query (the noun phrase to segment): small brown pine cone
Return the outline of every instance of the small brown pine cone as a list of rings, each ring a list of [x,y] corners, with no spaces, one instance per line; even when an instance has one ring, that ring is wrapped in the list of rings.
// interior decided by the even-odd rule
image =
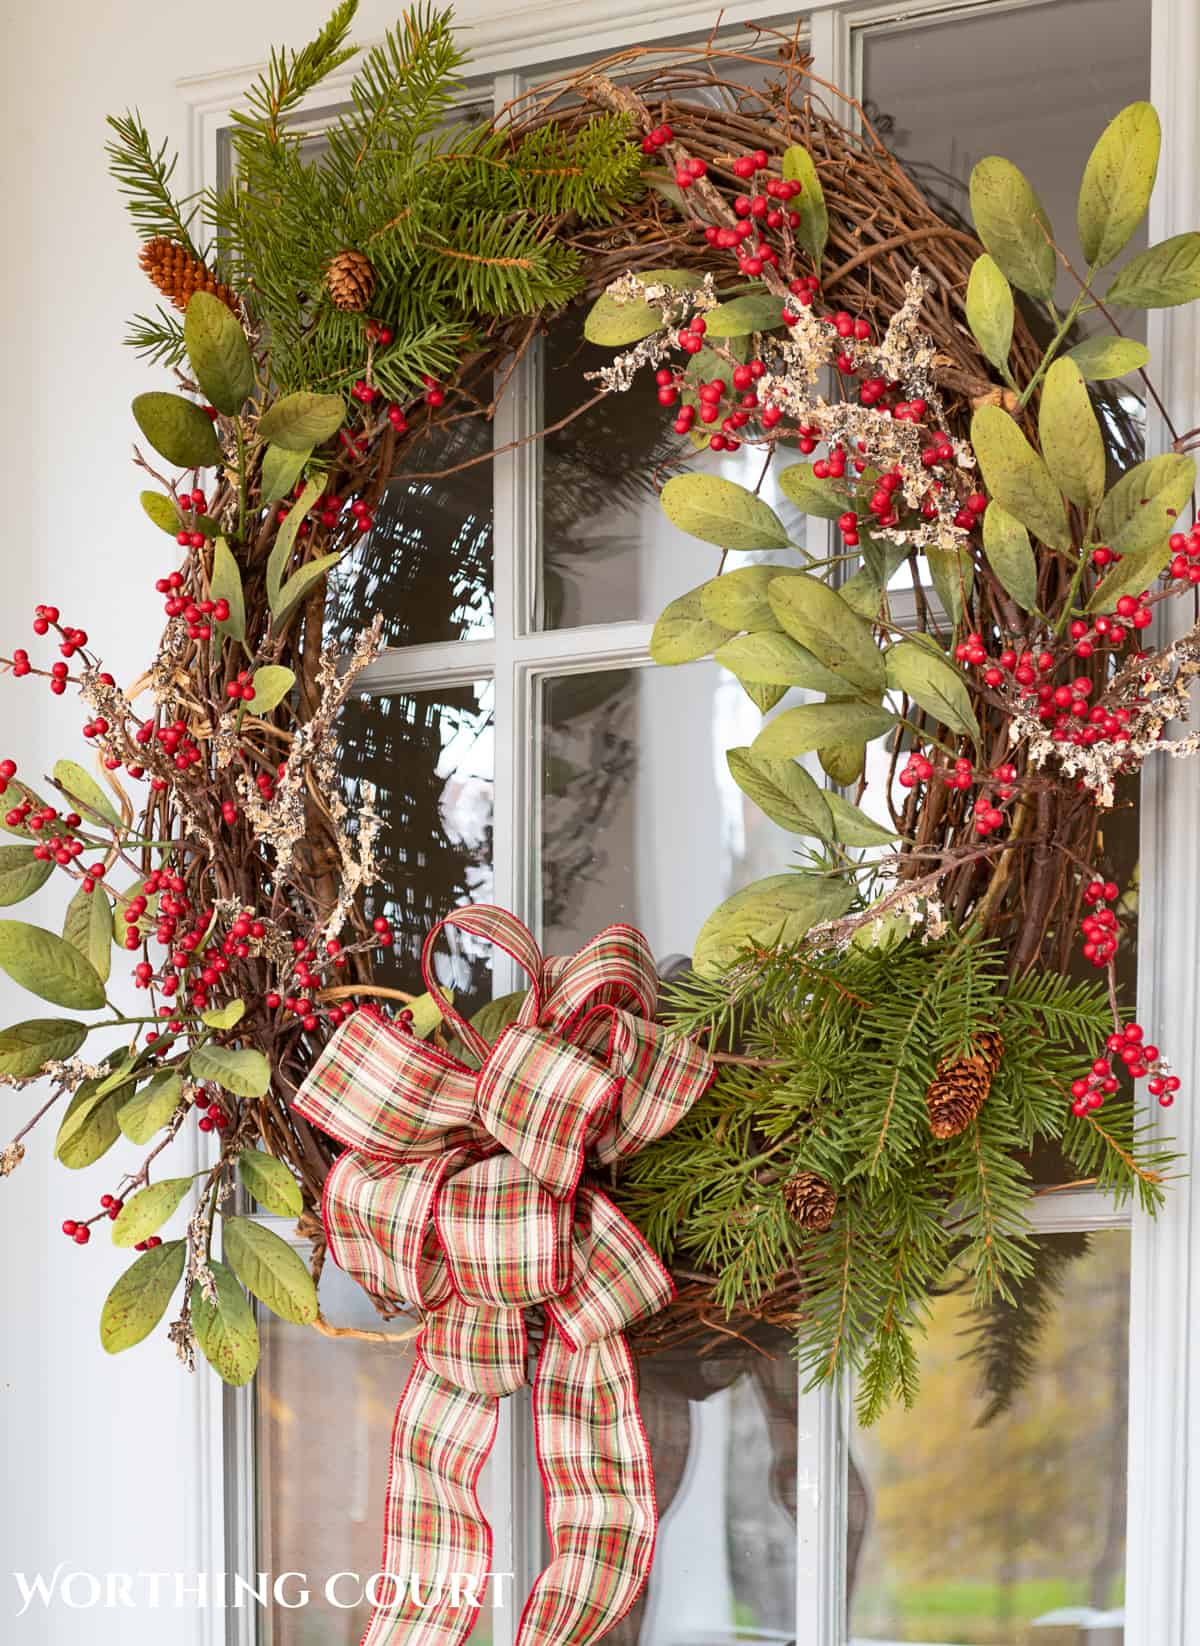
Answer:
[[[1003,1037],[998,1030],[981,1031],[974,1037],[973,1050],[984,1059],[993,1075],[998,1068],[1004,1051]]]
[[[158,289],[179,312],[184,312],[192,295],[200,289],[216,297],[228,306],[234,314],[240,315],[240,307],[235,296],[225,284],[218,282],[203,261],[181,246],[160,235],[144,243],[139,258],[140,266]]]
[[[801,1171],[783,1185],[783,1196],[788,1212],[801,1227],[818,1232],[826,1232],[831,1225],[837,1206],[837,1191],[815,1172]]]
[[[941,1066],[929,1086],[926,1098],[932,1134],[939,1139],[946,1139],[960,1135],[976,1119],[990,1090],[992,1071],[986,1059],[980,1054],[975,1054]]]
[[[353,250],[344,250],[334,257],[327,268],[325,282],[331,298],[336,307],[346,312],[361,312],[368,306],[376,286],[376,272],[366,256]]]

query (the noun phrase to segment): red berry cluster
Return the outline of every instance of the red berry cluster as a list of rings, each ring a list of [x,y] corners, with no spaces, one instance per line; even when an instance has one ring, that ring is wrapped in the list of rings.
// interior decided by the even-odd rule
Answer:
[[[383,323],[372,319],[366,322],[365,333],[368,341],[381,347],[386,347],[390,345],[395,337],[391,328]]]
[[[201,1132],[224,1131],[230,1123],[230,1117],[223,1107],[219,1098],[215,1094],[207,1093],[198,1098],[196,1107],[199,1112],[198,1127]]]
[[[689,157],[682,160],[677,164],[674,175],[676,184],[683,189],[690,188],[707,173],[707,167],[704,161],[695,157]]]
[[[168,618],[182,618],[187,623],[189,638],[206,641],[211,635],[211,620],[219,623],[228,620],[230,613],[228,601],[223,598],[218,600],[204,599],[196,601],[182,593],[184,580],[182,572],[176,571],[155,581],[155,590],[164,596],[164,610]],[[198,534],[202,545],[204,539],[202,534]]]
[[[1171,1106],[1181,1083],[1178,1077],[1170,1074],[1157,1046],[1145,1042],[1143,1026],[1135,1022],[1110,1034],[1106,1040],[1107,1057],[1097,1057],[1086,1074],[1075,1079],[1071,1086],[1073,1115],[1080,1117],[1103,1106],[1106,1097],[1119,1091],[1119,1080],[1114,1070],[1114,1062],[1121,1062],[1134,1080],[1148,1078],[1148,1089],[1163,1108]]]
[[[673,131],[669,124],[662,124],[655,128],[643,138],[641,145],[642,152],[649,156],[656,154],[658,150],[673,140]]]
[[[1196,525],[1186,534],[1179,532],[1172,534],[1169,544],[1173,557],[1168,568],[1169,577],[1195,585],[1200,585],[1200,525]]]
[[[191,734],[185,721],[177,718],[175,721],[157,726],[151,721],[142,722],[134,734],[134,739],[137,744],[144,747],[157,742],[163,753],[170,757],[177,770],[185,772],[203,759],[202,751]],[[151,782],[152,788],[160,792],[166,788],[166,779],[154,778]]]
[[[249,702],[253,700],[255,695],[255,690],[249,670],[244,670],[239,672],[235,678],[225,686],[225,694],[228,699]]]
[[[1036,696],[1038,720],[1049,729],[1054,740],[1082,747],[1102,742],[1124,743],[1130,740],[1128,725],[1132,712],[1123,706],[1112,709],[1089,701],[1095,689],[1094,681],[1082,675],[1057,685],[1047,678],[1058,664],[1054,653],[1046,649],[1035,653],[1009,645],[994,655],[988,653],[982,634],[974,631],[955,647],[955,658],[969,667],[982,669],[983,684],[993,689],[1003,687],[1010,677],[1026,696]],[[1124,627],[1100,616],[1090,626],[1081,619],[1071,626],[1074,653],[1085,658],[1093,654],[1093,644],[1080,638],[1084,635],[1095,636],[1117,647],[1127,637]]]
[[[1106,966],[1114,957],[1120,940],[1121,930],[1115,909],[1111,906],[1119,897],[1119,888],[1115,882],[1096,879],[1085,887],[1083,897],[1088,910],[1081,921],[1081,930],[1085,939],[1082,949],[1083,957],[1097,967]]]

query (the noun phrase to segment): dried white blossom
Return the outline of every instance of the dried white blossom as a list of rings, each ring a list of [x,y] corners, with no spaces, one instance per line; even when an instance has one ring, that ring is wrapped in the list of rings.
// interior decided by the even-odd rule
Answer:
[[[24,1158],[25,1150],[21,1143],[14,1141],[5,1146],[0,1153],[0,1178],[6,1177],[12,1174]]]

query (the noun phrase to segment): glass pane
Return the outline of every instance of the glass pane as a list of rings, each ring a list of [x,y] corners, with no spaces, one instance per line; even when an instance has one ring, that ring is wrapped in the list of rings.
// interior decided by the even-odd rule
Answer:
[[[1123,1631],[1130,1234],[1117,1230],[1043,1237],[1034,1279],[1024,1287],[1023,1308],[995,1310],[985,1339],[967,1298],[957,1291],[935,1300],[927,1343],[921,1348],[922,1386],[914,1411],[890,1411],[875,1428],[852,1434],[849,1489],[848,1600],[851,1642],[951,1643],[955,1646],[1121,1646]]]
[[[541,567],[538,626],[549,629],[630,620],[653,620],[671,599],[717,572],[720,552],[675,528],[664,516],[656,494],[683,451],[689,471],[708,469],[754,489],[762,472],[763,454],[750,446],[726,457],[711,453],[693,462],[690,445],[671,431],[670,417],[659,404],[652,371],[641,372],[628,392],[607,396],[559,431],[546,436],[542,444]],[[582,341],[582,310],[558,320],[544,343],[544,426],[551,427],[587,399],[594,390],[584,374],[612,361],[612,352]],[[787,501],[769,474],[759,493],[781,516],[794,544],[804,545],[805,517]],[[756,560],[780,559],[796,565],[796,555],[729,555],[728,568]]]
[[[750,743],[761,727],[761,715],[732,676],[711,662],[673,668],[633,668],[552,677],[543,683],[541,764],[542,930],[547,953],[568,953],[612,921],[626,920],[642,928],[659,959],[672,952],[690,954],[700,925],[716,904],[744,884],[790,865],[799,845],[798,837],[779,828],[746,799],[728,772],[725,750]],[[798,692],[785,699],[782,707],[804,700]]]
[[[430,926],[457,905],[492,898],[492,805],[494,772],[493,687],[489,681],[415,694],[364,697],[350,701],[341,720],[342,766],[352,810],[362,783],[373,783],[377,790],[376,807],[384,822],[377,853],[381,879],[367,898],[367,915],[386,914],[396,933],[390,960],[377,971],[381,983],[420,992],[420,950]],[[454,990],[469,1013],[490,998],[490,951],[472,940],[449,932],[440,946],[440,979]]]

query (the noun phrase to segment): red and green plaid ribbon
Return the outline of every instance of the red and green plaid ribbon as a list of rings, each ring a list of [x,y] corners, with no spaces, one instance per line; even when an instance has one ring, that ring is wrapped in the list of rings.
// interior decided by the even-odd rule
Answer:
[[[481,1066],[477,1071],[367,1013],[354,1014],[325,1048],[295,1101],[300,1114],[348,1147],[328,1175],[322,1210],[331,1256],[370,1291],[419,1306],[423,1324],[393,1430],[383,1565],[389,1575],[362,1646],[460,1646],[474,1623],[490,1567],[491,1536],[475,1487],[495,1437],[499,1398],[526,1382],[526,1307],[542,1305],[547,1323],[533,1384],[536,1449],[545,1487],[551,1561],[538,1578],[521,1619],[517,1646],[588,1646],[632,1607],[648,1577],[657,1529],[653,1476],[624,1329],[670,1302],[674,1285],[647,1243],[604,1194],[579,1182],[585,1165],[613,1164],[670,1130],[708,1086],[714,1067],[695,1044],[654,1024],[658,978],[643,934],[625,924],[609,927],[569,959],[545,959],[524,924],[500,909],[479,904],[457,911],[430,932],[421,961],[432,992],[432,947],[447,924],[492,941],[519,962],[532,984],[517,1018],[491,1046],[448,1005],[444,1013]]]

